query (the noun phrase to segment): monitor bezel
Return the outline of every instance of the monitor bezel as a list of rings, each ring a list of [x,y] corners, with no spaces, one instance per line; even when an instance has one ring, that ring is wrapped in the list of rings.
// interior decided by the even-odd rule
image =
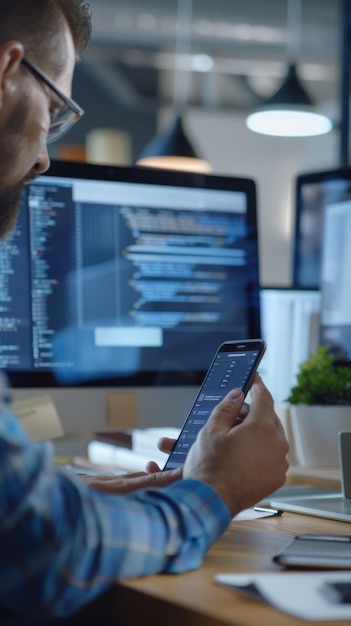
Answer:
[[[155,185],[164,185],[230,191],[237,191],[245,193],[247,200],[247,223],[255,241],[257,260],[259,260],[259,254],[256,183],[253,179],[246,177],[238,177],[160,169],[141,166],[121,166],[97,164],[74,161],[66,161],[54,159],[51,163],[50,167],[42,176],[100,180],[133,183],[137,181],[142,184]],[[6,372],[13,388],[43,388],[106,387],[147,387],[155,385],[162,386],[188,386],[199,385],[202,381],[209,364],[204,363],[204,369],[189,372],[188,376],[183,376],[178,380],[177,372],[163,372],[166,382],[160,383],[160,371],[140,372],[132,376],[101,378],[72,384],[59,382],[51,371],[32,371],[14,370]],[[256,285],[252,285],[252,296],[248,310],[248,317],[249,338],[253,339],[261,337],[261,328],[259,294],[260,288],[258,276]],[[228,339],[237,339],[230,336]]]

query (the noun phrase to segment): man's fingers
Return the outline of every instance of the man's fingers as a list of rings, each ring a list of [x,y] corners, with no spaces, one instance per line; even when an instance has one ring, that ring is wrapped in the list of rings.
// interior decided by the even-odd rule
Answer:
[[[175,444],[176,440],[172,438],[164,437],[163,437],[158,440],[157,445],[158,449],[163,452],[167,454],[170,454]]]
[[[130,493],[139,489],[144,489],[156,487],[163,487],[174,482],[182,477],[182,468],[171,470],[165,472],[159,471],[155,473],[148,473],[140,472],[128,475],[117,477],[82,477],[83,481],[91,487],[99,491],[112,494],[125,494]]]
[[[182,478],[183,471],[182,467],[178,467],[178,468],[170,470],[164,471],[157,471],[159,472],[149,474],[147,478],[148,482],[146,486],[151,486],[160,487],[165,486],[173,482]]]
[[[153,461],[149,461],[146,466],[146,472],[149,474],[153,474],[159,472],[161,472],[161,469],[157,463]]]
[[[271,398],[272,400],[272,397],[269,391],[263,381],[261,377],[258,373],[256,373],[250,390],[252,398],[263,393],[263,392],[266,393],[267,397]]]
[[[260,376],[256,374],[252,385],[250,390],[251,394],[251,407],[253,408],[259,405],[261,407],[263,402],[265,407],[269,406],[272,410],[274,404],[273,399],[271,394],[263,382]],[[251,411],[251,413],[257,414],[257,417],[260,412],[258,411]]]
[[[209,429],[214,425],[217,429],[220,424],[227,430],[231,429],[237,422],[242,410],[244,399],[244,395],[241,389],[237,388],[230,391],[225,397],[213,410],[207,422]]]

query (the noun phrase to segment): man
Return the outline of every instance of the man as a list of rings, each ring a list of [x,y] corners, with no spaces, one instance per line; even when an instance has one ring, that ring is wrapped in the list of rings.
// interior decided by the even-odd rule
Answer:
[[[286,456],[288,448],[281,424],[274,412],[272,398],[257,375],[253,387],[250,407],[244,403],[241,390],[232,390],[215,410],[190,451],[182,471],[159,472],[157,466],[150,464],[149,473],[102,484],[111,493],[105,494],[55,470],[48,445],[33,442],[26,436],[11,409],[8,390],[2,378],[0,386],[0,606],[27,615],[70,615],[100,594],[119,579],[153,574],[159,572],[180,573],[199,566],[212,543],[225,531],[232,517],[241,510],[252,505],[284,483],[287,466]],[[83,112],[70,98],[71,83],[76,59],[85,47],[90,35],[89,7],[81,0],[0,0],[0,236],[5,237],[16,221],[19,195],[24,184],[50,166],[46,143],[62,135]],[[171,442],[164,439],[162,448],[169,451]]]

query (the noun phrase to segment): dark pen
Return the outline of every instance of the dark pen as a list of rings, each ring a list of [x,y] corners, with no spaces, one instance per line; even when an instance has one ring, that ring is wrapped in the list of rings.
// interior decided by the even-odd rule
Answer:
[[[279,509],[268,508],[257,506],[255,506],[253,507],[254,511],[264,513],[268,513],[275,516],[278,516],[282,515],[283,511]]]

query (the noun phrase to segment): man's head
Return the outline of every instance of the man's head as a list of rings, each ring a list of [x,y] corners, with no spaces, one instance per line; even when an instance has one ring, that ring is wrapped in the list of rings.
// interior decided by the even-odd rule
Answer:
[[[88,4],[82,0],[9,0],[0,0],[0,237],[4,236],[15,224],[20,193],[25,183],[47,169],[49,161],[46,145],[49,131],[58,113],[67,110],[67,100],[70,96],[73,73],[76,60],[87,44],[91,31],[91,21]]]
[[[9,40],[17,40],[23,43],[26,55],[33,62],[38,64],[42,70],[49,72],[52,68],[50,63],[56,60],[58,70],[65,59],[66,52],[62,38],[62,29],[65,22],[68,24],[73,40],[76,51],[78,55],[83,51],[89,40],[91,33],[91,21],[89,9],[89,5],[83,0],[0,0],[0,45]]]

